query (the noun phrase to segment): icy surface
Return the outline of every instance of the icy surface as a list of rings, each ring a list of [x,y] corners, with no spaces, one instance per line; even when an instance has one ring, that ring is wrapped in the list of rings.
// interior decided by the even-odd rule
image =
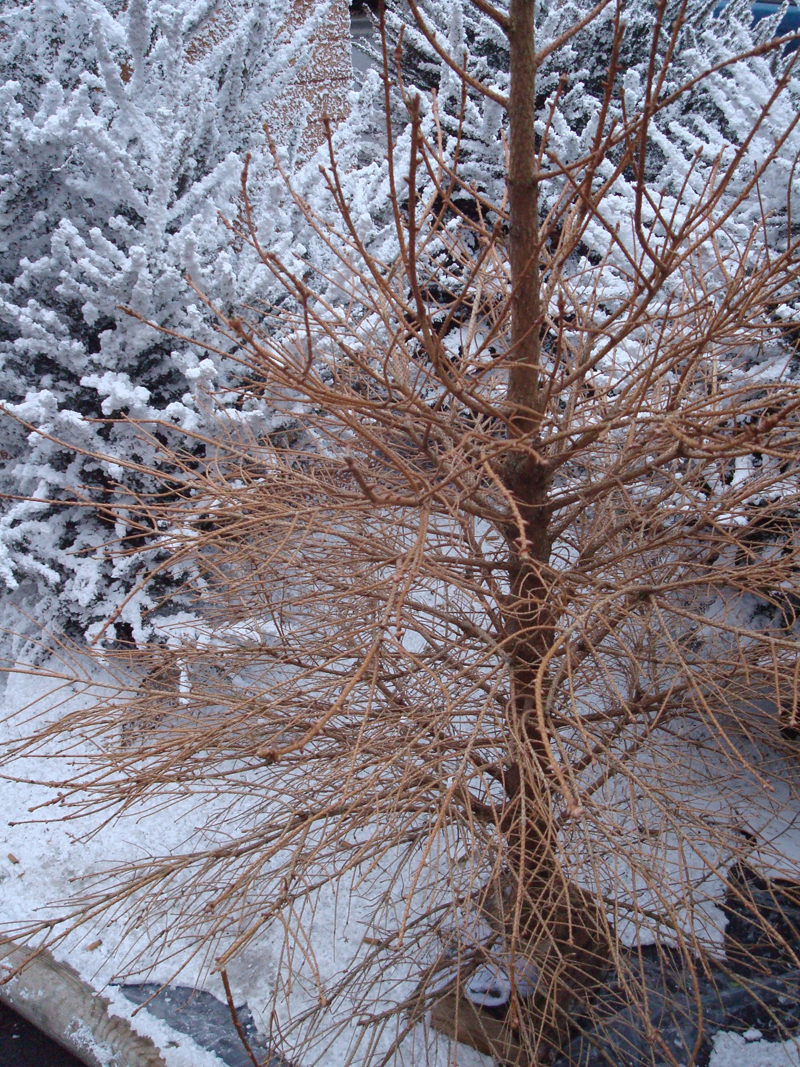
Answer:
[[[135,1005],[145,1005],[147,1012],[183,1034],[188,1034],[205,1049],[212,1051],[229,1067],[250,1067],[252,1062],[233,1024],[228,1006],[207,992],[183,987],[177,988],[170,986],[163,988],[154,983],[144,983],[140,985],[119,987],[119,991]],[[278,1056],[270,1057],[269,1050],[260,1040],[251,1014],[246,1005],[236,1007],[237,1015],[251,1050],[265,1067],[285,1067],[285,1062]]]

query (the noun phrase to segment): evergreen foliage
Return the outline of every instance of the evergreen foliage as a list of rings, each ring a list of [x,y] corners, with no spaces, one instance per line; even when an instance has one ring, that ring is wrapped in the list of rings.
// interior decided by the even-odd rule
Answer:
[[[1,427],[2,489],[8,494],[0,523],[0,570],[15,603],[39,623],[57,621],[76,637],[120,613],[120,637],[146,639],[141,613],[155,604],[159,585],[135,593],[141,578],[166,559],[157,548],[132,560],[112,548],[121,538],[152,536],[104,517],[110,506],[118,509],[129,489],[141,494],[148,486],[135,465],[151,466],[155,455],[144,434],[130,429],[129,417],[150,425],[159,442],[179,445],[182,432],[210,427],[209,386],[214,386],[216,406],[234,403],[226,388],[232,367],[221,353],[207,353],[155,330],[147,322],[209,342],[211,315],[186,282],[187,274],[227,312],[255,287],[268,298],[268,286],[245,249],[236,249],[218,213],[234,217],[245,150],[267,155],[261,123],[269,103],[285,92],[295,58],[313,30],[313,19],[291,34],[282,31],[290,5],[286,0],[259,0],[243,9],[219,13],[218,0],[173,4],[158,0],[37,0],[37,4],[4,5],[0,26],[0,391],[8,405]],[[281,231],[281,217],[266,180],[261,192],[272,215],[271,232]],[[204,447],[193,445],[194,460],[202,462]],[[175,586],[163,578],[161,594]],[[20,628],[20,615],[6,624]]]

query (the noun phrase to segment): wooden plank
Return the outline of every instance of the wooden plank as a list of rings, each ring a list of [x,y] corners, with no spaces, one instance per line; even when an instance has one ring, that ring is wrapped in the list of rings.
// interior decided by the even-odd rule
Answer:
[[[517,1035],[510,1027],[487,1012],[477,1008],[467,999],[450,992],[441,997],[432,1007],[430,1023],[432,1028],[459,1042],[467,1045],[511,1067],[535,1067],[525,1051]]]

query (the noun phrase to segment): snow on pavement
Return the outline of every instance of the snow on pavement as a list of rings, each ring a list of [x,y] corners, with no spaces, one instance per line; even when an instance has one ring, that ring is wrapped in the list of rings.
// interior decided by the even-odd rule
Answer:
[[[709,1062],[709,1067],[800,1067],[800,1049],[797,1043],[792,1041],[781,1043],[770,1042],[762,1039],[748,1040],[749,1034],[747,1036],[725,1031],[717,1034],[713,1042],[713,1049]]]

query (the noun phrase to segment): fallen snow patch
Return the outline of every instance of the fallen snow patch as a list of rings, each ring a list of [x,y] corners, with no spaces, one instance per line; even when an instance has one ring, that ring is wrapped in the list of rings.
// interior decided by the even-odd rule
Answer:
[[[793,1041],[778,1043],[761,1040],[750,1041],[745,1035],[724,1031],[717,1034],[714,1039],[713,1048],[709,1062],[709,1067],[800,1067],[800,1047]]]

